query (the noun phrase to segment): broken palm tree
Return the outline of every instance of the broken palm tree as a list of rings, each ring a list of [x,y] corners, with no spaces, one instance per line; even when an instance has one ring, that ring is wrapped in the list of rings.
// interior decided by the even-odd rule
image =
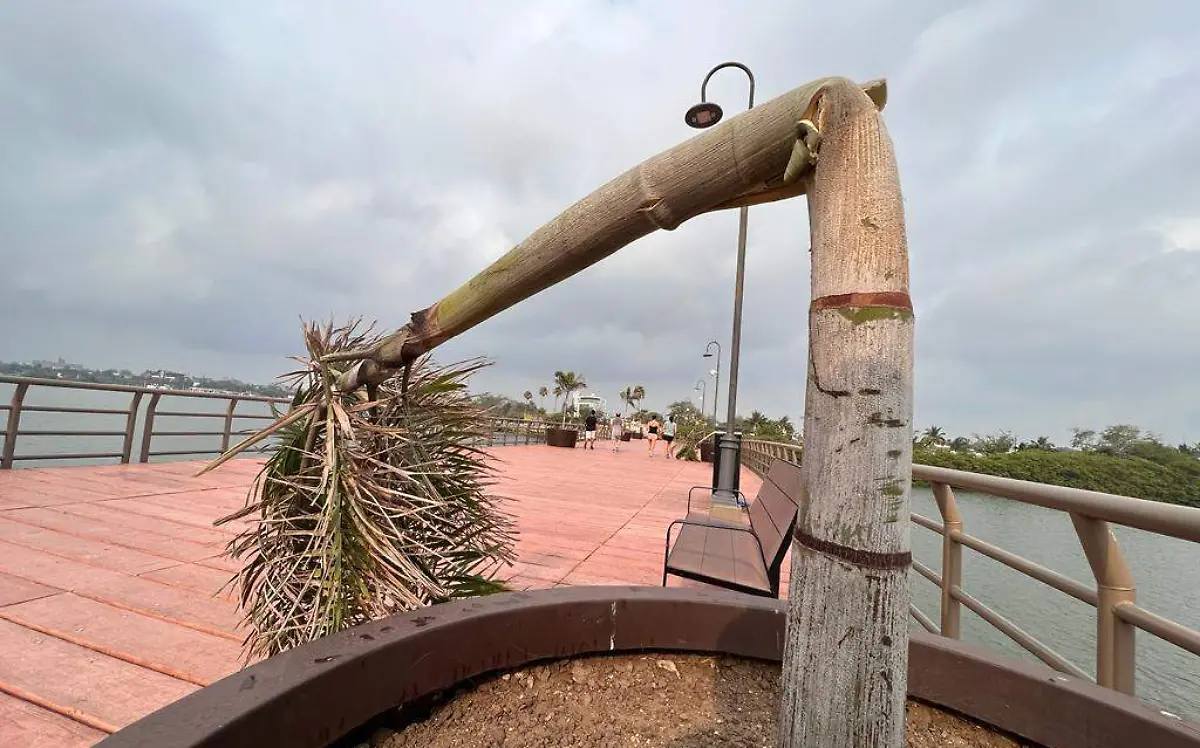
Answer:
[[[410,322],[385,338],[341,345],[313,358],[325,402],[359,402],[358,421],[347,426],[324,412],[321,427],[368,438],[378,428],[367,400],[398,391],[394,378],[411,379],[423,354],[506,309],[596,263],[657,228],[671,230],[698,214],[809,194],[813,266],[809,366],[805,428],[805,501],[797,523],[780,733],[784,748],[898,748],[903,745],[907,655],[908,467],[911,461],[912,315],[907,293],[907,251],[894,157],[879,114],[887,94],[882,81],[859,85],[839,77],[812,82],[748,111],[638,165],[585,197],[448,296],[411,316]],[[264,578],[247,598],[274,616],[279,607],[309,604],[288,594],[262,599],[271,581]],[[302,398],[274,428],[290,428],[320,412],[322,400]],[[322,475],[335,471],[341,455],[336,450],[301,449]],[[409,468],[382,457],[366,465],[382,473]],[[262,516],[259,533],[295,520]],[[371,591],[352,587],[343,593],[366,601]],[[369,554],[380,550],[365,544],[343,552]],[[331,512],[320,506],[301,505],[295,512]]]
[[[510,521],[486,492],[490,469],[478,445],[486,440],[489,424],[466,390],[467,377],[486,364],[478,359],[442,367],[423,357],[409,368],[406,378],[385,381],[367,390],[343,391],[335,386],[341,371],[320,361],[326,355],[374,341],[353,324],[343,328],[309,325],[304,329],[309,356],[304,368],[287,377],[298,387],[288,415],[236,446],[209,469],[273,435],[272,454],[252,487],[247,507],[216,524],[252,517],[254,521],[231,542],[228,552],[244,564],[238,575],[241,607],[249,625],[248,655],[268,656],[359,623],[444,600],[498,591],[497,572],[513,560],[513,534]]]

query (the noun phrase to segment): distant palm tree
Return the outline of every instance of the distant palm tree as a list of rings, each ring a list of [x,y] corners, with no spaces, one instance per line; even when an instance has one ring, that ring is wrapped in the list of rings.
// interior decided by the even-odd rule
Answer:
[[[544,398],[549,394],[549,390],[546,386],[542,386],[538,388],[538,393],[540,400],[540,406],[543,411],[544,409]]]
[[[531,405],[533,400],[533,393],[527,390],[523,394],[524,399]]]
[[[1048,437],[1040,436],[1033,443],[1034,448],[1047,451],[1052,451],[1056,449],[1056,447]]]
[[[936,426],[930,426],[925,431],[922,437],[921,442],[926,444],[939,445],[946,442],[944,429]]]
[[[761,428],[771,421],[763,412],[757,410],[753,410],[750,416],[746,421],[746,425],[749,427],[752,434],[757,432]]]
[[[776,422],[780,430],[786,434],[789,439],[793,438],[795,433],[795,428],[787,415],[783,416]]]
[[[564,399],[562,413],[562,426],[565,426],[569,401],[569,397],[572,392],[586,388],[587,384],[582,375],[579,375],[571,371],[556,371],[554,377],[555,386],[554,391],[556,398],[561,395]]]
[[[638,403],[645,399],[646,395],[645,388],[641,385],[635,385],[637,386],[627,387],[620,394],[620,398],[628,406],[631,411],[636,411]]]

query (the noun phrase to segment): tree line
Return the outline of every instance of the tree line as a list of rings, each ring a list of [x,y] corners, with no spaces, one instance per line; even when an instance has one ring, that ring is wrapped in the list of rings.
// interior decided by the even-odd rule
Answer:
[[[914,437],[914,463],[941,467],[1200,507],[1200,443],[1169,445],[1158,435],[1129,424],[1116,424],[1099,430],[1074,428],[1069,446],[1058,446],[1045,436],[1029,441],[1018,441],[1008,430],[992,434],[949,438],[940,427],[932,426]]]

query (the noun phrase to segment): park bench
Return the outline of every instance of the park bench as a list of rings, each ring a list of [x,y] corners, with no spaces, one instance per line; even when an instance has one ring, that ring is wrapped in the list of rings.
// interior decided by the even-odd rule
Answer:
[[[777,459],[772,465],[754,501],[749,504],[749,526],[691,514],[691,494],[698,486],[689,491],[687,517],[671,523],[667,530],[664,557],[663,587],[670,575],[757,595],[778,597],[780,573],[784,556],[789,546],[797,515],[802,486],[799,466]],[[680,528],[673,543],[670,535],[676,526]]]

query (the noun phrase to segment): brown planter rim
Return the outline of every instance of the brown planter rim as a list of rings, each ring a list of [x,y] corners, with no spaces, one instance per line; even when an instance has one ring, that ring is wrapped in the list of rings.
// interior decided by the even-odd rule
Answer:
[[[573,427],[561,427],[549,426],[545,428],[546,436],[546,444],[549,446],[567,448],[573,448],[579,439],[579,434],[577,429]]]
[[[269,745],[321,748],[384,711],[483,674],[576,655],[647,651],[714,653],[772,661],[781,660],[786,603],[719,590],[679,588],[605,586],[519,592],[453,602],[364,624],[262,661],[152,713],[100,742],[97,748],[236,748]],[[1200,726],[1173,718],[1139,700],[1036,666],[1014,661],[963,643],[916,631],[910,641],[909,695],[975,718],[1051,748],[1114,748],[1138,744],[1158,748],[1200,748]]]

